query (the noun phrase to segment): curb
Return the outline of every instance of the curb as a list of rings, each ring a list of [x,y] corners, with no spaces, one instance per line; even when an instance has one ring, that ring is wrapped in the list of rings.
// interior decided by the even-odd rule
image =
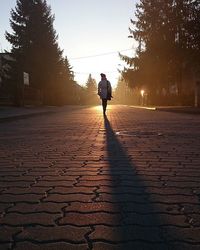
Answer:
[[[161,111],[167,112],[180,113],[187,114],[191,114],[200,115],[200,108],[191,107],[185,106],[187,107],[153,107],[137,106],[128,106],[131,107],[140,109],[144,109],[154,111],[158,111],[163,112]]]
[[[190,108],[184,107],[186,108],[156,108],[157,111],[171,112],[175,113],[190,114],[200,115],[200,109],[198,108]]]

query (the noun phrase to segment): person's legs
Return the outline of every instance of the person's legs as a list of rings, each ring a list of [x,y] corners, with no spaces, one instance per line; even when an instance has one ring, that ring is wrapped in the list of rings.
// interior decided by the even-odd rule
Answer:
[[[102,99],[103,112],[105,115],[106,111],[107,103],[107,99]]]

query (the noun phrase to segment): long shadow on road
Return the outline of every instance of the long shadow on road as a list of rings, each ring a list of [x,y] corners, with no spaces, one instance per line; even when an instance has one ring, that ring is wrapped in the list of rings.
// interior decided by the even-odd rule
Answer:
[[[117,243],[117,249],[160,249],[164,250],[168,248],[162,238],[162,232],[160,226],[162,224],[159,217],[159,214],[153,204],[149,199],[149,196],[146,190],[147,184],[137,173],[136,167],[115,134],[107,117],[105,117],[104,122],[106,134],[107,148],[107,160],[110,166],[111,186],[111,201],[118,212],[119,211],[118,221],[114,224],[118,226],[113,227],[112,232],[113,237],[112,239],[113,243]]]

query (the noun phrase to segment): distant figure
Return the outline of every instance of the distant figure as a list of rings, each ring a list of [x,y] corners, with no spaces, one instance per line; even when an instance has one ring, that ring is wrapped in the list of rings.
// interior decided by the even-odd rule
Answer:
[[[101,80],[98,85],[98,94],[102,100],[103,113],[104,115],[106,114],[107,100],[111,100],[112,96],[112,88],[110,83],[107,79],[105,74],[101,73],[100,76],[101,74]]]

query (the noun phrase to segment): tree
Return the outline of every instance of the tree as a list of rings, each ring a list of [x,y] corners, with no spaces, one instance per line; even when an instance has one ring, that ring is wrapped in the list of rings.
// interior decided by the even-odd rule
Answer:
[[[39,89],[43,95],[43,104],[54,104],[59,97],[53,94],[58,88],[57,83],[59,80],[62,69],[62,52],[58,45],[56,32],[53,27],[54,17],[51,13],[51,8],[47,5],[46,0],[17,0],[16,8],[11,10],[11,15],[10,24],[13,31],[12,33],[6,32],[6,38],[12,45],[11,53],[14,60],[11,64],[12,79],[14,94],[16,98],[17,104],[19,104],[21,97],[23,86],[23,82],[22,75],[24,71],[30,74],[30,86]]]
[[[189,20],[187,24],[187,31],[190,35],[188,39],[188,43],[190,44],[190,49],[189,53],[190,59],[190,64],[192,64],[194,73],[198,73],[199,75],[200,69],[200,59],[199,61],[200,55],[200,1],[198,0],[194,0],[196,1],[191,1],[190,6],[190,10],[189,14],[190,16]]]
[[[169,45],[170,36],[171,34],[168,26],[168,22],[171,9],[170,8],[170,1],[163,0],[157,1],[142,0],[137,6],[137,10],[136,13],[137,21],[130,20],[134,28],[129,30],[131,35],[138,43],[138,47],[136,57],[131,61],[134,71],[134,76],[136,76],[138,83],[139,83],[155,90],[162,86],[163,82],[163,78],[167,73],[167,58],[170,53],[171,48]],[[159,71],[156,69],[159,67]]]
[[[163,89],[169,94],[172,85],[176,85],[179,96],[183,96],[183,78],[185,78],[185,73],[189,75],[190,69],[194,67],[194,61],[199,64],[198,60],[194,60],[195,55],[199,55],[199,43],[200,31],[199,20],[200,1],[186,0],[141,0],[136,7],[136,20],[131,20],[132,28],[130,28],[130,36],[138,42],[138,46],[135,57],[129,58],[121,55],[121,57],[129,66],[129,68],[125,69],[122,75],[128,81],[130,86],[138,87],[139,86],[145,86],[148,90],[149,94],[154,100],[156,95],[160,95]],[[189,80],[187,90],[192,88]]]
[[[89,74],[88,79],[86,83],[86,93],[87,99],[86,97],[88,104],[97,104],[97,84],[95,79],[93,79],[91,74]]]
[[[97,93],[94,91],[97,91],[97,85],[95,79],[93,79],[91,74],[90,73],[87,81],[86,84],[87,91],[90,93],[95,93],[93,92]]]
[[[60,95],[60,102],[62,102],[62,104],[76,104],[78,103],[79,95],[80,95],[79,90],[82,91],[81,87],[80,89],[79,87],[74,79],[74,73],[70,64],[67,57],[64,57],[62,63],[62,71],[61,69],[60,74],[59,80],[58,82],[60,86],[58,89],[58,91],[60,91],[59,97]]]

